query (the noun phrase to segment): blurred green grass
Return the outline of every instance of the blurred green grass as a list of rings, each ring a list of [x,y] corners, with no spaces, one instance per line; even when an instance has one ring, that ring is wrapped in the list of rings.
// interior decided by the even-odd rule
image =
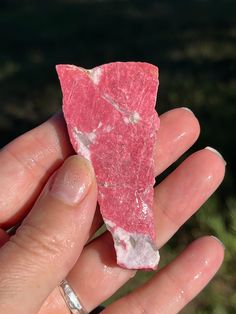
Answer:
[[[227,173],[223,185],[202,208],[175,236],[161,251],[163,265],[173,258],[193,239],[204,234],[213,234],[222,239],[226,247],[226,257],[223,267],[211,284],[182,313],[212,313],[217,314],[236,313],[236,239],[236,202],[235,187],[236,159],[235,138],[236,102],[236,2],[228,0],[208,0],[176,1],[172,0],[150,1],[79,0],[33,1],[1,0],[0,5],[0,115],[1,146],[20,134],[34,127],[60,109],[61,99],[60,89],[54,68],[56,63],[71,63],[90,68],[106,62],[121,60],[132,60],[147,61],[158,65],[160,69],[160,87],[157,106],[159,113],[178,106],[189,106],[200,120],[202,132],[199,140],[189,152],[210,145],[219,150],[224,156],[227,162]],[[141,272],[133,279],[109,301],[128,292],[149,278],[150,273]]]

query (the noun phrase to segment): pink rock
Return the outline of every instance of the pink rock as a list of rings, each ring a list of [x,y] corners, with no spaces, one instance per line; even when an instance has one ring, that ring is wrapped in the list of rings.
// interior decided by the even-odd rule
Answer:
[[[159,260],[159,254],[155,244],[155,229],[152,209],[153,203],[153,191],[154,177],[153,154],[154,145],[159,122],[155,107],[158,84],[158,68],[148,63],[132,62],[116,62],[96,67],[92,70],[88,70],[72,65],[56,65],[63,93],[63,110],[71,141],[75,151],[91,161],[94,167],[99,189],[98,201],[103,218],[113,237],[116,251],[118,264],[125,268],[138,269],[155,269]]]

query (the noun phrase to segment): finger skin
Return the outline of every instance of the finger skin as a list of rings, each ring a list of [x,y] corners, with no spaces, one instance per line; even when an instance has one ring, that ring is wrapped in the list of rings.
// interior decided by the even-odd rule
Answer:
[[[0,164],[4,165],[0,170],[0,226],[4,228],[10,227],[20,220],[31,208],[49,177],[62,163],[64,159],[74,153],[70,144],[65,123],[61,113],[38,127],[21,136],[3,148],[0,154]],[[166,168],[192,145],[199,135],[199,125],[195,116],[189,111],[180,108],[169,111],[160,116],[161,125],[157,135],[157,142],[155,156],[155,173],[158,174]],[[97,218],[98,224],[95,228],[102,222]]]
[[[106,314],[121,314],[141,314],[145,313],[154,314],[176,314],[199,293],[213,277],[222,263],[224,255],[224,249],[218,240],[212,237],[204,237],[195,241],[191,244],[171,263],[160,271],[147,283],[127,296],[114,303],[101,313]]]
[[[155,175],[158,175],[167,168],[181,156],[185,152],[192,146],[199,136],[200,130],[199,122],[193,113],[189,109],[183,108],[178,108],[168,111],[161,115],[160,127],[157,133],[157,139],[155,149],[154,157]]]
[[[83,303],[87,310],[90,311],[110,297],[114,293],[131,278],[136,274],[135,270],[124,269],[117,265],[116,260],[116,256],[114,248],[113,240],[110,233],[106,231],[101,237],[90,244],[85,248],[80,257],[80,258],[68,276],[68,280],[74,288],[83,301]],[[93,277],[93,281],[89,279]]]
[[[0,226],[6,228],[13,225],[23,217],[26,213],[31,208],[49,177],[63,162],[64,159],[74,153],[68,138],[66,126],[62,115],[58,114],[43,124],[19,137],[3,148],[0,153],[0,164],[4,165],[0,170]]]
[[[83,251],[75,266],[66,278],[82,301],[84,305],[89,312],[108,298],[121,286],[134,276],[136,272],[120,268],[117,264],[115,255],[114,246],[110,233],[107,232],[96,240],[90,243]],[[43,305],[38,314],[68,314],[68,310],[65,306],[65,302],[62,298],[58,288],[56,288]]]
[[[211,151],[204,149],[192,155],[183,162],[176,170],[163,181],[161,185],[156,187],[155,198],[155,213],[157,224],[157,242],[159,247],[163,245],[177,230],[202,204],[215,190],[223,179],[225,168],[225,163],[218,155]],[[89,311],[108,298],[128,280],[134,275],[133,271],[123,269],[117,266],[112,239],[110,233],[106,233],[94,241],[85,248],[69,276],[69,281],[78,294]],[[164,207],[160,207],[163,202]]]
[[[156,187],[154,195],[154,213],[156,218],[157,242],[159,248],[180,228],[184,222],[196,212],[199,208],[213,193],[218,187],[224,178],[225,170],[225,161],[215,153],[207,149],[203,149],[191,155],[174,171],[163,181]]]
[[[89,162],[78,156],[73,156],[66,160],[63,165],[51,179],[46,186],[41,196],[30,213],[16,233],[0,250],[0,313],[7,313],[30,314],[37,313],[48,296],[59,284],[66,276],[77,260],[88,238],[89,231],[93,218],[96,207],[97,197],[97,188],[94,173]]]

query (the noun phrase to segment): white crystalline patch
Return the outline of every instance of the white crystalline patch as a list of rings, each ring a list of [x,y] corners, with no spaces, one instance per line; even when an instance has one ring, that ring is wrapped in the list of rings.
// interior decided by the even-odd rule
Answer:
[[[145,217],[149,212],[150,210],[147,204],[143,201],[142,202],[142,212]]]
[[[131,123],[138,123],[140,120],[140,116],[138,112],[134,112],[132,116],[130,117],[131,121]]]
[[[90,157],[90,151],[89,146],[90,148],[91,143],[94,143],[96,138],[96,134],[97,133],[93,132],[88,133],[79,131],[76,127],[73,130],[74,137],[77,143],[77,147],[78,149],[77,153],[81,154],[83,157],[89,160],[91,160]]]
[[[149,237],[143,234],[137,233],[131,233],[123,229],[124,228],[117,227],[115,223],[109,220],[105,219],[104,220],[107,227],[112,233],[117,255],[117,262],[126,267],[132,269],[147,268],[147,269],[151,268],[155,268],[158,264],[160,258],[158,250],[154,248],[150,241]]]
[[[95,85],[98,85],[100,81],[102,73],[102,69],[100,67],[96,67],[96,68],[90,70],[86,70],[88,71],[88,74],[91,79]]]
[[[135,111],[136,112],[134,112],[128,117],[124,117],[124,122],[127,124],[135,124],[139,122],[140,121],[140,117],[139,113]]]
[[[116,226],[117,225],[113,222],[107,219],[104,219],[104,221],[106,225],[109,230],[115,228]]]
[[[137,208],[141,209],[140,208],[140,206],[144,217],[147,216],[150,211],[150,208],[149,207],[144,201],[137,191],[135,191],[135,199]],[[148,186],[143,192],[144,196],[146,194],[149,188]]]
[[[96,130],[102,127],[103,123],[100,121],[96,129],[94,130]]]
[[[104,129],[105,132],[109,133],[113,128],[114,127],[112,127],[108,124]]]

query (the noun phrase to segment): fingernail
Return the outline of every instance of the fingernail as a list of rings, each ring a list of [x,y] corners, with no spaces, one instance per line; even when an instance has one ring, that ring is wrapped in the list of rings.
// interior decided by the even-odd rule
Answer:
[[[218,243],[220,243],[223,248],[225,249],[225,246],[222,241],[218,238],[212,235],[211,234],[211,238],[215,239]]]
[[[181,107],[181,109],[185,110],[193,114],[193,111],[187,107]]]
[[[72,156],[66,160],[62,166],[55,175],[52,180],[51,186],[49,189],[51,195],[55,198],[67,204],[72,206],[78,204],[86,195],[93,181],[94,177],[94,172],[92,167],[89,161],[79,156]]]
[[[204,148],[214,153],[222,159],[225,165],[227,164],[222,155],[215,149],[209,146],[208,146]]]

